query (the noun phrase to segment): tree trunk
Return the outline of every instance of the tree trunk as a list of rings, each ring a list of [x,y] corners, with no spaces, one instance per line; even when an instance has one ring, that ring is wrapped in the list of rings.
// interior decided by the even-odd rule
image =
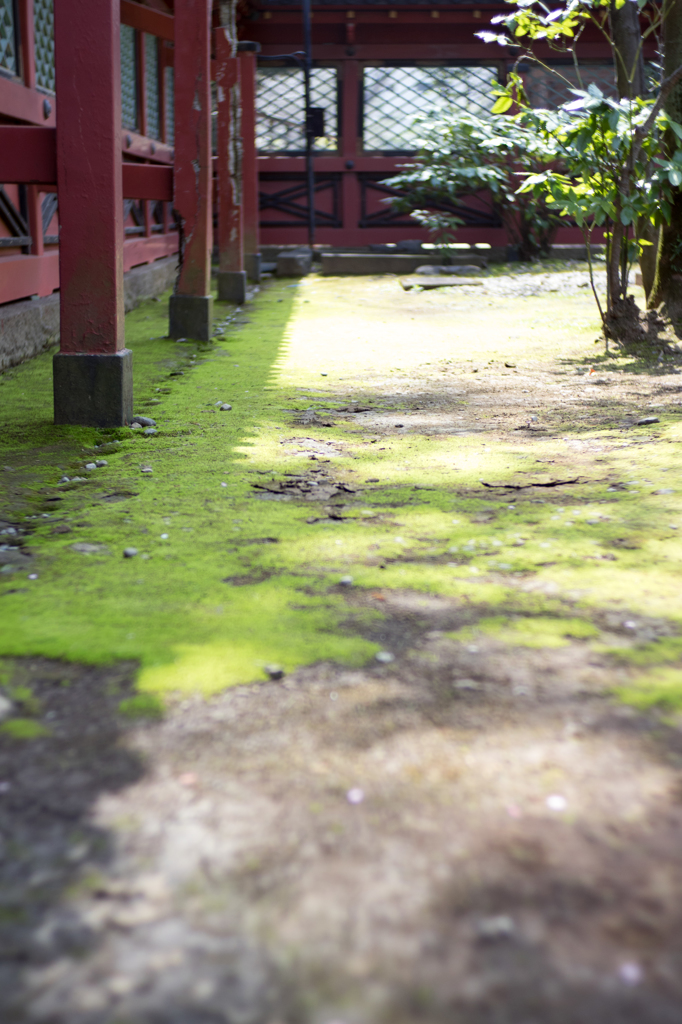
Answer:
[[[682,191],[678,189],[674,199],[670,225],[662,225],[655,278],[648,300],[648,307],[652,309],[662,305],[672,322],[678,335],[682,335],[682,247],[680,243],[682,236]],[[670,75],[682,64],[682,0],[672,0],[663,27],[663,77]],[[672,89],[665,102],[665,109],[672,119],[678,122],[682,122],[682,83]],[[670,150],[675,148],[674,137],[665,140]]]
[[[614,47],[614,55],[616,67],[617,85],[619,98],[632,99],[645,93],[645,79],[638,5],[628,0],[618,9],[615,2],[611,0],[609,16]]]

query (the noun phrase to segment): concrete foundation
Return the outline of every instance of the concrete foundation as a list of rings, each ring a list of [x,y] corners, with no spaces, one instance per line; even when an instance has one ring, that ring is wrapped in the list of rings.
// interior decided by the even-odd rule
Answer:
[[[169,305],[169,336],[176,339],[185,337],[193,340],[206,341],[210,339],[212,333],[213,301],[212,296],[197,296],[171,295]]]
[[[247,276],[246,271],[236,272],[228,272],[220,271],[217,273],[218,295],[218,300],[235,304],[240,305],[244,303],[246,299],[246,280]]]
[[[17,364],[36,355],[59,340],[59,294],[55,294],[43,298],[10,303],[0,307],[0,371]]]
[[[53,358],[54,424],[106,427],[121,426],[130,422],[133,414],[133,394],[132,351],[124,349],[114,354],[74,354],[58,353]]]
[[[252,283],[259,283],[261,279],[261,252],[257,253],[244,254],[244,264],[248,280]]]
[[[348,275],[411,274],[415,272],[417,267],[427,265],[439,265],[443,262],[440,255],[430,255],[423,252],[416,255],[398,254],[371,254],[321,253],[321,266],[322,274],[331,276]],[[488,261],[485,256],[479,256],[468,250],[465,257],[451,257],[451,265],[474,265],[485,268]]]
[[[135,308],[143,301],[158,296],[173,286],[177,277],[178,263],[177,256],[171,256],[148,264],[133,268],[124,274],[124,297],[125,313],[129,312]]]
[[[23,300],[0,306],[0,371],[33,357],[59,341],[59,292],[43,298]],[[173,286],[177,272],[177,256],[171,256],[131,270],[124,275],[124,297],[125,311],[129,312],[143,301],[157,296]]]

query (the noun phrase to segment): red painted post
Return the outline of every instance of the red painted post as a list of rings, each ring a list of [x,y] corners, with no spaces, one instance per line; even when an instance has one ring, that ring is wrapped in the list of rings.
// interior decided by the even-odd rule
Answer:
[[[218,245],[219,251],[218,300],[242,304],[246,298],[246,276],[243,257],[242,170],[240,119],[241,104],[240,85],[240,63],[235,54],[236,48],[235,36],[230,33],[231,26],[220,25],[214,33],[218,111],[218,140],[217,163],[218,185]]]
[[[180,269],[175,291],[170,301],[169,336],[208,340],[212,332],[212,299],[210,291],[210,266],[212,246],[212,177],[210,59],[211,25],[211,0],[175,0],[175,46],[174,59],[175,75],[175,207],[181,219]]]
[[[132,415],[132,353],[125,349],[124,332],[121,137],[120,0],[60,0],[55,6],[55,38],[57,113],[57,172],[60,230],[60,316],[61,352],[54,357],[55,423],[112,426],[129,422]]]
[[[244,243],[244,259],[246,272],[251,281],[258,282],[260,278],[259,199],[257,155],[255,131],[256,127],[256,58],[254,52],[242,52],[239,57],[241,67],[242,123],[242,171]]]

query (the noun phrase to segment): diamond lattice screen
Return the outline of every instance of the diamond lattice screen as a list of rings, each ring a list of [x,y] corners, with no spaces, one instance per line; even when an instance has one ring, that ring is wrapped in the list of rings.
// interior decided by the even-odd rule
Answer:
[[[297,68],[259,68],[257,74],[257,110],[256,133],[257,147],[260,152],[302,152],[305,148],[304,115],[304,93],[303,72]],[[313,68],[311,72],[311,105],[325,109],[325,136],[316,139],[314,148],[317,153],[337,149],[338,93],[337,71],[333,68]]]
[[[156,37],[146,33],[144,37],[145,57],[146,123],[146,135],[152,138],[160,140],[160,101],[159,78],[159,63],[158,42]]]
[[[580,70],[582,85],[579,84],[577,73],[574,67],[564,65],[555,67],[550,70],[540,67],[532,67],[524,76],[529,101],[532,107],[539,108],[552,109],[577,98],[570,90],[581,88],[586,89],[593,82],[607,96],[617,98],[614,67],[610,65],[581,65]]]
[[[16,74],[17,68],[16,35],[14,0],[0,0],[0,68]]]
[[[164,69],[165,111],[165,142],[169,145],[173,145],[174,141],[174,70],[171,66]]]
[[[136,42],[135,31],[131,26],[121,25],[121,81],[122,121],[123,127],[134,130],[138,129],[138,104]]]
[[[36,83],[39,88],[53,93],[55,85],[54,44],[54,9],[53,0],[34,0],[34,45],[36,76]]]
[[[427,115],[444,106],[478,115],[489,113],[494,102],[492,89],[497,80],[497,68],[478,67],[367,67],[363,73],[363,147],[368,151],[410,152],[416,149],[420,130],[413,125],[418,115]]]

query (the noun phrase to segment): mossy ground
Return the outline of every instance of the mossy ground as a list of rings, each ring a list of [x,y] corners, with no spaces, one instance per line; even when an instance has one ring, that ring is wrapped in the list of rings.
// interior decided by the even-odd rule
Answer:
[[[403,292],[395,279],[311,279],[269,282],[245,310],[218,309],[223,332],[210,345],[178,345],[165,339],[165,305],[151,302],[126,318],[129,342],[135,353],[136,410],[158,420],[158,434],[52,427],[49,356],[0,376],[3,509],[0,542],[0,868],[1,1020],[63,1024],[186,1024],[190,1021],[266,1024],[526,1024],[530,1021],[674,1024],[682,1006],[682,806],[680,561],[679,376],[674,365],[648,366],[605,356],[594,344],[596,319],[589,295]],[[285,677],[262,682],[269,662],[284,667]],[[1,545],[23,540],[29,559]]]
[[[136,660],[140,690],[157,693],[210,692],[260,678],[271,662],[288,669],[322,660],[361,665],[379,649],[367,636],[382,613],[380,600],[356,600],[379,589],[423,591],[467,601],[511,643],[555,646],[576,635],[604,651],[612,638],[604,614],[635,620],[613,652],[637,684],[637,664],[677,672],[682,543],[682,492],[678,455],[682,426],[673,398],[675,375],[602,354],[593,345],[597,323],[590,296],[496,297],[401,292],[394,279],[321,279],[315,276],[301,282],[270,282],[242,312],[217,305],[218,336],[211,344],[178,344],[165,338],[167,302],[148,302],[126,317],[127,343],[134,351],[135,411],[156,418],[159,432],[58,427],[51,424],[51,358],[47,354],[0,376],[0,482],[6,518],[29,529],[30,568],[6,566],[0,578],[0,653],[11,658],[30,654],[94,664]],[[325,502],[281,499],[252,485],[318,469],[350,490]],[[655,426],[630,425],[649,411],[642,394],[663,398]],[[527,485],[518,491],[484,487],[481,482]],[[578,477],[578,482],[554,488],[530,486]],[[104,457],[108,466],[87,472],[86,463]],[[353,576],[353,601],[338,580]],[[74,542],[100,546],[90,553],[74,550]],[[62,475],[84,477],[82,482],[58,484]]]

